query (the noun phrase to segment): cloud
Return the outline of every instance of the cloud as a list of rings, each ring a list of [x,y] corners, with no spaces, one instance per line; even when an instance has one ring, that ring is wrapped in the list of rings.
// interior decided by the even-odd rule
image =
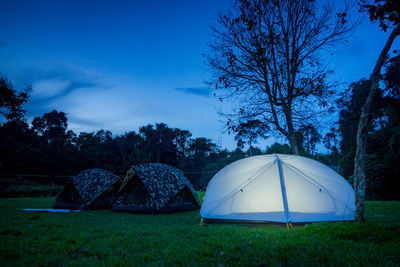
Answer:
[[[71,80],[65,80],[57,78],[58,79],[48,79],[36,81],[33,85],[32,98],[36,100],[42,100],[50,98],[52,99],[66,95],[77,89],[81,88],[100,87],[100,85],[92,82],[87,81]]]
[[[52,97],[61,93],[68,87],[70,82],[69,81],[54,79],[50,79],[52,80],[42,80],[38,81],[33,84],[32,98],[45,98]]]
[[[99,74],[93,70],[78,66],[56,63],[49,63],[44,66],[36,66],[28,65],[13,71],[13,75],[17,87],[23,87],[27,84],[35,85],[36,83],[45,81],[49,80],[51,82],[62,81],[68,81],[70,89],[75,89],[81,87],[89,87],[93,85],[101,85],[101,79]]]
[[[206,97],[211,97],[211,92],[212,94],[213,89],[206,87],[187,87],[183,88],[175,88],[176,91],[179,91],[187,94],[191,94]]]
[[[49,112],[54,109],[68,112],[67,105],[63,103],[63,100],[75,92],[100,92],[109,87],[104,79],[94,70],[72,65],[58,64],[48,64],[44,67],[33,66],[27,66],[15,73],[13,81],[16,88],[24,88],[27,84],[31,84],[33,89],[29,100],[25,105],[27,112],[26,116],[29,118],[40,116],[44,113]]]

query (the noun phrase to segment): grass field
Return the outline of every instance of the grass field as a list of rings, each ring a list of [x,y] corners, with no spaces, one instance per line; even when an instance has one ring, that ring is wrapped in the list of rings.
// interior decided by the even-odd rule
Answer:
[[[55,198],[10,198],[0,200],[0,266],[18,266],[22,265],[37,266],[55,265],[60,266],[144,265],[171,266],[175,265],[214,266],[264,266],[315,266],[319,265],[338,266],[382,265],[387,266],[400,266],[400,202],[368,202],[366,206],[366,221],[362,223],[341,222],[331,223],[315,223],[304,226],[296,226],[291,229],[278,225],[245,226],[241,225],[199,225],[200,219],[199,211],[159,215],[144,215],[106,211],[87,211],[79,213],[60,214],[21,211],[17,208],[42,208],[51,206]]]

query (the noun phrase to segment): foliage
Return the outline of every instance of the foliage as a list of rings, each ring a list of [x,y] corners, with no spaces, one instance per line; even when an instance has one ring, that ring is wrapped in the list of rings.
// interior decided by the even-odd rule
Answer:
[[[244,140],[248,140],[249,148],[249,154],[251,157],[254,153],[253,152],[254,149],[252,145],[257,142],[258,137],[259,138],[263,138],[264,139],[268,137],[267,135],[268,129],[258,120],[249,120],[246,122],[241,123],[237,126],[231,126],[231,129],[235,132],[236,132],[235,140],[237,140],[238,147],[243,148],[244,146]]]
[[[55,197],[63,190],[65,183],[63,185],[57,184],[43,184],[30,180],[25,179],[21,177],[8,177],[3,175],[0,179],[0,198],[21,197]],[[66,178],[64,181],[68,181]]]
[[[157,215],[149,215],[103,211],[87,211],[69,214],[28,212],[16,210],[22,208],[43,208],[50,207],[55,198],[1,199],[0,244],[0,265],[5,266],[19,266],[23,265],[36,266],[59,265],[66,266],[77,265],[82,266],[117,265],[170,266],[174,265],[185,266],[189,265],[196,266],[258,266],[262,265],[281,266],[315,266],[320,265],[353,266],[370,265],[395,266],[400,264],[400,237],[398,228],[400,227],[400,202],[366,202],[366,223],[336,222],[301,225],[288,229],[283,225],[199,225],[200,219],[199,211]]]
[[[398,155],[400,148],[399,132],[400,128],[400,98],[397,92],[399,84],[397,74],[400,64],[398,56],[388,62],[384,76],[383,74],[385,88],[377,90],[373,102],[369,116],[368,142],[365,159],[366,165],[367,198],[372,199],[398,199],[398,192],[400,189],[395,177],[399,177],[399,169],[400,159]],[[350,177],[353,173],[354,165],[354,158],[356,150],[356,139],[358,120],[370,86],[370,82],[363,79],[351,85],[348,91],[344,94],[339,102],[340,111],[339,124],[339,131],[342,138],[340,143],[341,153],[340,165],[342,174],[346,177]]]
[[[266,148],[266,154],[271,154],[275,153],[284,154],[290,154],[291,150],[289,146],[286,144],[281,144],[276,142],[270,146]]]
[[[317,143],[319,143],[322,137],[318,132],[317,128],[313,125],[309,124],[308,125],[304,125],[300,127],[298,131],[302,135],[303,139],[303,146],[306,150],[307,153],[313,155],[315,152],[315,147]]]
[[[52,197],[56,196],[62,191],[64,187],[59,185],[55,186],[43,185],[39,184],[35,185],[24,185],[26,184],[21,185],[7,184],[7,185],[1,188],[0,190],[1,196],[2,198],[17,197]]]
[[[388,63],[386,66],[385,72],[383,78],[383,79],[385,83],[386,90],[389,94],[391,96],[395,98],[400,98],[400,54],[398,55],[393,57],[389,59]],[[396,51],[396,53],[400,53],[400,51]]]
[[[0,73],[0,114],[4,116],[8,120],[16,120],[21,119],[24,115],[26,111],[22,108],[23,104],[27,102],[31,88],[32,87],[28,85],[22,92],[18,93],[16,91],[13,87],[10,81]]]
[[[400,21],[400,3],[396,0],[375,0],[373,4],[366,0],[360,0],[360,11],[369,13],[370,19],[372,22],[379,21],[379,25],[384,32],[391,26],[395,26],[399,25]]]
[[[102,168],[118,174],[124,174],[130,165],[151,162],[159,162],[173,165],[185,171],[188,177],[196,188],[204,188],[213,175],[228,163],[246,156],[244,152],[240,150],[231,152],[220,150],[212,140],[205,138],[192,138],[192,134],[186,130],[169,128],[165,123],[144,126],[139,129],[139,133],[132,131],[119,136],[113,137],[110,131],[101,130],[89,133],[82,132],[78,135],[71,131],[67,130],[68,122],[66,114],[55,110],[34,119],[31,128],[27,123],[17,120],[9,121],[0,126],[0,167],[2,173],[61,175],[75,175],[83,170],[94,168]]]
[[[356,139],[358,123],[361,112],[361,108],[365,101],[370,85],[368,80],[363,79],[359,81],[352,83],[349,88],[341,97],[338,101],[338,105],[340,109],[339,114],[339,131],[342,138],[340,144],[340,149],[342,153],[342,157],[345,159],[341,165],[342,174],[347,177],[353,174],[354,166],[353,160],[355,155]],[[380,90],[380,94],[376,94],[371,110],[370,119],[371,121],[374,116],[376,118],[378,112],[381,105],[379,105],[382,93]]]

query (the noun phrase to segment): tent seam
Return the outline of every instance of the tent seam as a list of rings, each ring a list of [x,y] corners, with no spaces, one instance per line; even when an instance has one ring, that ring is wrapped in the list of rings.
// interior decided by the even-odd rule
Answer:
[[[316,181],[311,177],[300,170],[294,166],[285,162],[283,163],[295,171],[300,174],[300,177],[309,182],[313,185],[321,188],[335,201],[337,201],[343,205],[351,211],[355,212],[354,211],[354,210],[350,208],[347,204],[341,201],[337,198],[335,194],[334,194],[325,187]]]
[[[276,161],[275,159],[271,164],[266,166],[262,168],[262,170],[253,175],[253,178],[250,178],[246,180],[246,181],[242,183],[232,191],[233,192],[224,198],[225,199],[220,200],[218,204],[217,204],[209,210],[214,210],[218,208],[227,201],[233,197],[242,189],[246,187],[251,183],[257,179],[260,175],[268,170],[273,166]]]

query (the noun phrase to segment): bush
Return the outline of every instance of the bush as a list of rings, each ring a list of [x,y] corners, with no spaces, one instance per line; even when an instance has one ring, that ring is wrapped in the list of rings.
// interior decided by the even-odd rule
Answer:
[[[2,179],[0,182],[0,197],[4,198],[15,197],[51,197],[56,196],[63,190],[63,186],[59,185],[44,185],[36,183],[35,182],[18,178],[16,179],[12,179]]]

